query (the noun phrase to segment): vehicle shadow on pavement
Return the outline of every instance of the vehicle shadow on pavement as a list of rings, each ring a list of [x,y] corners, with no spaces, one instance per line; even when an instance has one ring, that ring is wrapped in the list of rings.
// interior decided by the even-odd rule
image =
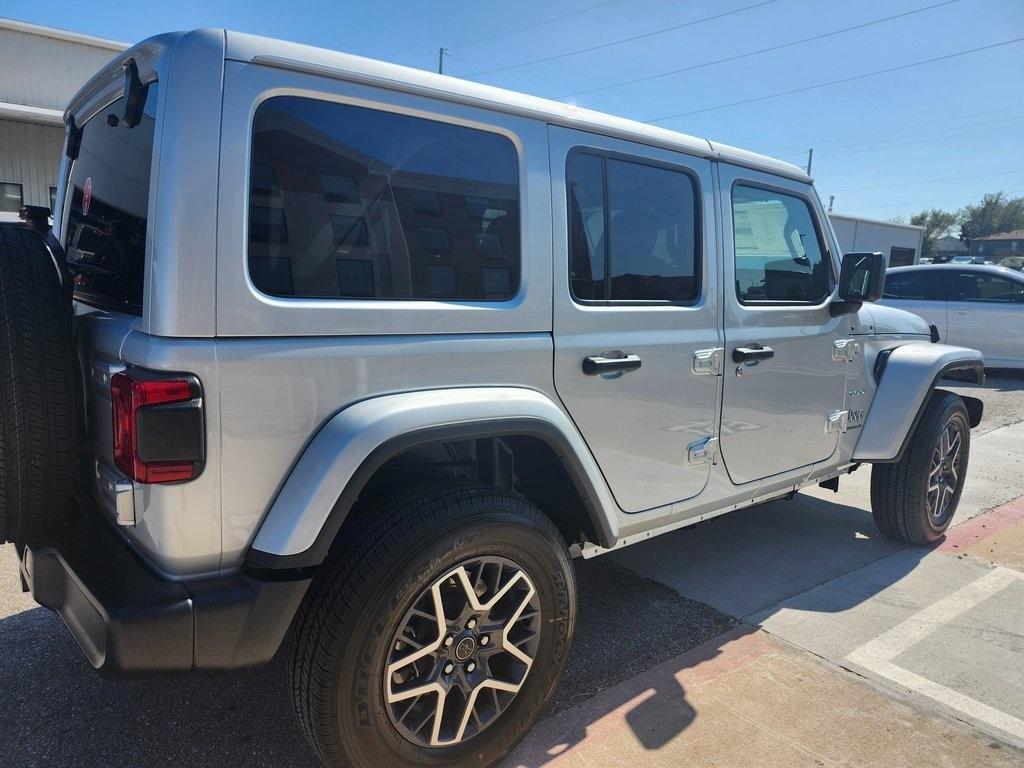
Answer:
[[[630,547],[613,557],[629,567],[620,571],[635,579],[637,571],[653,578],[643,580],[654,589],[671,585],[675,600],[693,604],[720,617],[724,632],[708,642],[696,643],[661,666],[641,662],[651,640],[635,622],[624,632],[622,653],[614,661],[619,666],[631,666],[634,675],[650,670],[641,680],[631,680],[603,694],[599,707],[585,704],[589,692],[577,690],[572,705],[583,704],[577,711],[555,720],[541,721],[505,765],[541,768],[586,738],[596,737],[622,720],[644,751],[658,750],[689,727],[700,714],[689,702],[680,678],[695,679],[727,672],[737,654],[724,658],[723,647],[757,631],[758,625],[776,612],[784,600],[788,609],[817,613],[836,613],[853,608],[910,574],[933,547],[906,547],[881,537],[866,510],[800,494],[791,501],[778,501],[734,513]],[[886,566],[855,588],[819,595],[814,588],[858,568],[884,560]],[[594,630],[581,621],[575,647],[586,646]],[[572,668],[560,688],[573,696]],[[583,572],[581,581],[591,577]]]
[[[697,716],[675,674],[677,664],[697,666],[718,656],[717,637],[724,643],[755,629],[737,619],[772,602],[769,595],[782,595],[781,577],[801,591],[841,571],[894,550],[880,545],[863,510],[800,495],[790,503],[777,502],[727,516],[624,550],[656,572],[661,567],[683,575],[679,584],[658,574],[658,582],[607,558],[575,562],[580,593],[576,639],[565,674],[542,720],[516,755],[516,765],[541,766],[589,735],[594,723],[608,717],[623,718],[644,750],[656,750],[685,730]],[[0,728],[5,737],[0,766],[162,766],[311,768],[318,764],[293,719],[283,652],[267,667],[240,672],[145,676],[111,681],[95,675],[57,616],[39,607],[0,619],[0,679],[4,697]],[[546,722],[612,688],[615,698],[602,697],[600,707],[578,707],[577,714],[557,719],[561,733],[547,733]],[[726,595],[727,614],[709,606],[705,593],[712,588]],[[846,608],[842,600],[807,609],[835,611]],[[636,676],[649,670],[659,671],[653,683],[648,674],[638,691]],[[849,601],[862,601],[870,594],[849,594]],[[901,572],[888,572],[887,582],[901,578]],[[916,559],[900,558],[909,571]]]

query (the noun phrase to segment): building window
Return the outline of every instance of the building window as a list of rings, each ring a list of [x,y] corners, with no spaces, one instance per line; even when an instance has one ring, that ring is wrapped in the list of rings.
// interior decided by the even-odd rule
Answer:
[[[343,247],[365,247],[369,245],[369,233],[365,219],[361,217],[344,215],[332,214],[330,218],[336,244]]]
[[[23,206],[23,200],[22,185],[18,183],[8,182],[0,182],[0,211],[5,212],[18,212]]]
[[[586,301],[657,301],[692,302],[699,294],[700,261],[698,255],[695,183],[687,173],[583,152],[575,152],[570,156],[568,172],[571,289],[575,298]]]
[[[412,190],[411,195],[415,211],[420,214],[436,214],[440,213],[440,209],[436,193],[428,191],[418,190]]]
[[[484,293],[489,296],[496,296],[507,295],[511,286],[511,272],[506,268],[485,268],[483,271]]]
[[[321,174],[320,178],[325,199],[332,202],[349,203],[360,203],[360,197],[357,191],[355,180],[349,176],[326,174]]]
[[[285,212],[282,208],[252,205],[250,209],[250,242],[264,244],[283,244],[288,242],[288,231],[285,216]]]
[[[421,227],[419,230],[420,244],[422,249],[426,252],[432,254],[444,254],[449,252],[450,245],[447,233],[444,229],[433,227]]]
[[[431,296],[442,297],[454,297],[457,293],[457,289],[456,268],[451,265],[432,265],[428,267],[428,291]]]
[[[800,197],[772,190],[738,184],[734,187],[732,200],[735,271],[735,289],[740,303],[783,303],[818,304],[827,297],[832,287],[832,269],[814,221],[814,215],[807,201]]]
[[[266,294],[312,298],[448,299],[505,302],[518,292],[521,272],[518,156],[512,142],[500,134],[412,116],[295,96],[278,96],[262,102],[254,116],[248,257],[253,284]],[[276,260],[270,266],[256,261],[269,257],[286,257],[291,281],[283,279],[284,269]],[[508,276],[485,276],[484,270],[497,266],[497,257]]]
[[[372,261],[363,259],[339,259],[337,263],[340,294],[347,297],[373,297],[375,293],[374,266]]]

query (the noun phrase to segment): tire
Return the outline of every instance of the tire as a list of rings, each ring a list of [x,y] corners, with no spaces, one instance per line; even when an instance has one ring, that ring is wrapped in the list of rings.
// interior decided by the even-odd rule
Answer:
[[[912,545],[924,545],[942,538],[954,515],[962,492],[968,465],[970,446],[970,426],[968,412],[960,397],[950,392],[934,391],[900,461],[893,463],[873,465],[871,479],[871,503],[874,520],[880,531],[889,537]],[[955,467],[948,462],[937,469],[933,463],[940,454],[947,452],[942,441],[949,440],[952,451],[952,434],[958,435],[959,445]],[[930,491],[932,477],[940,490]],[[950,469],[955,476],[955,480],[951,480]]]
[[[318,572],[294,622],[289,649],[289,680],[299,724],[324,765],[357,768],[492,766],[510,751],[528,731],[549,700],[564,669],[572,639],[576,611],[575,582],[566,547],[555,525],[531,504],[517,495],[477,483],[432,483],[400,493],[360,515]],[[424,620],[422,607],[430,614],[435,584],[449,622],[447,634],[465,625],[464,636],[471,636],[474,623],[466,618],[468,592],[451,586],[462,583],[457,573],[466,573],[482,605],[495,596],[498,582],[508,588],[493,610],[499,614],[519,604],[519,621],[512,612],[507,628],[483,639],[496,615],[479,615],[472,655],[464,659],[462,639],[444,647],[434,612]],[[434,692],[388,705],[388,694],[397,697],[431,679],[430,669],[441,679],[479,686],[479,675],[501,677],[513,669],[512,683],[521,686],[511,697],[481,685],[474,717],[468,715],[453,687],[439,729],[434,727],[439,696]],[[506,640],[531,653],[532,666],[523,665],[506,649]],[[436,643],[438,650],[406,667],[404,661]],[[520,574],[505,568],[518,567],[536,589],[532,596]],[[414,734],[415,720],[429,717],[429,723]],[[406,645],[398,637],[418,638],[418,645]],[[460,741],[455,742],[461,722],[468,723]],[[495,578],[501,580],[480,593],[481,585]],[[436,732],[438,745],[425,744]],[[440,677],[451,663],[451,675]]]
[[[63,295],[58,274],[44,242],[35,231],[21,225],[5,224],[0,225],[0,542],[28,543],[69,519],[74,507],[75,449],[74,395],[70,308]]]

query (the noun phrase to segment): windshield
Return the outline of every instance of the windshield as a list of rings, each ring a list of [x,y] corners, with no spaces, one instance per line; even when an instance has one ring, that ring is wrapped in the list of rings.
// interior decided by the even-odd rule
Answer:
[[[157,86],[155,82],[147,85],[142,119],[132,128],[120,118],[124,112],[124,97],[119,98],[87,121],[82,128],[82,138],[79,153],[71,168],[66,198],[70,205],[65,245],[68,267],[75,275],[75,297],[92,305],[141,314],[143,294],[150,175],[153,148]]]

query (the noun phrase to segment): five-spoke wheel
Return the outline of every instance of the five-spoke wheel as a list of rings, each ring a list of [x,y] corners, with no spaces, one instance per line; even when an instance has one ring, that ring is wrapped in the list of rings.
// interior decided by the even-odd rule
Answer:
[[[537,592],[527,573],[510,559],[499,557],[480,557],[466,562],[445,573],[425,589],[402,620],[395,635],[384,673],[384,686],[389,715],[401,734],[414,743],[431,747],[451,745],[472,737],[488,726],[506,709],[524,684],[533,662],[539,637],[541,613]]]

